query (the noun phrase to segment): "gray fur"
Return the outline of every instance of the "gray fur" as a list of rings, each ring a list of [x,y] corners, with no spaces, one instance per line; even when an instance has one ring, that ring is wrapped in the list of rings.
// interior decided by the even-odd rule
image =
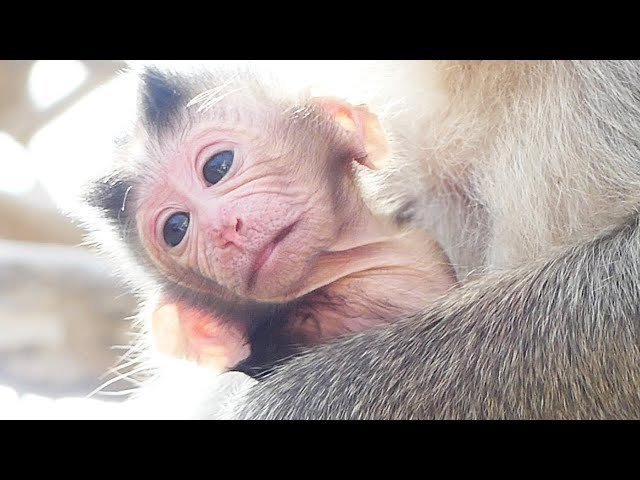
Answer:
[[[339,343],[325,346],[290,362],[273,375],[250,390],[236,413],[237,418],[302,419],[625,419],[640,417],[640,307],[637,283],[628,279],[638,279],[640,234],[634,221],[597,240],[573,249],[549,261],[492,275],[471,283],[425,315],[384,328],[369,331]]]

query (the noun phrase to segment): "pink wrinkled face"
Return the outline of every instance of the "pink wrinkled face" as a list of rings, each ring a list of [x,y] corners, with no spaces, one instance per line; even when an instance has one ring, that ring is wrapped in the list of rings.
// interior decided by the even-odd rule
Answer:
[[[348,176],[342,170],[349,162],[337,162],[338,155],[331,153],[325,142],[300,142],[298,147],[283,146],[286,142],[270,141],[263,133],[238,129],[204,128],[180,138],[180,144],[163,150],[165,157],[154,163],[162,166],[155,179],[142,186],[138,208],[137,221],[142,240],[154,263],[173,280],[196,289],[211,289],[211,282],[234,295],[254,300],[280,302],[295,298],[304,287],[305,279],[321,255],[339,240],[344,224],[349,221],[350,206],[336,199],[335,192]]]

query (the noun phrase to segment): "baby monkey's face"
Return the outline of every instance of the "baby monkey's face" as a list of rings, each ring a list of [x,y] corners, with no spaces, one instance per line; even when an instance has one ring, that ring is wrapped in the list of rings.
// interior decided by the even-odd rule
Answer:
[[[318,276],[311,274],[324,254],[345,247],[351,237],[360,235],[362,229],[366,230],[370,215],[360,198],[353,180],[352,161],[367,158],[365,145],[359,137],[344,127],[329,112],[315,104],[304,114],[283,112],[276,115],[259,115],[266,123],[257,128],[254,113],[239,111],[234,115],[209,113],[209,118],[176,139],[165,142],[160,158],[151,164],[159,165],[156,177],[149,174],[147,184],[141,186],[138,201],[137,223],[142,242],[152,261],[169,279],[193,290],[211,292],[214,296],[230,301],[248,300],[279,303],[297,298],[317,287]],[[231,122],[222,122],[218,117],[235,119]],[[312,276],[315,284],[307,282]]]

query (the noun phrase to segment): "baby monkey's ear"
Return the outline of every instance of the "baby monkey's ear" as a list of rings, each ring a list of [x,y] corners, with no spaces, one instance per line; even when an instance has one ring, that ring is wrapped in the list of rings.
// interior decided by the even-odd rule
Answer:
[[[242,327],[236,322],[229,321],[210,312],[190,305],[185,302],[168,300],[168,298],[162,298],[151,310],[151,331],[152,341],[157,350],[172,357],[193,361],[217,373],[222,373],[229,370],[250,355],[251,350]]]
[[[353,106],[347,102],[335,97],[317,97],[312,100],[333,117],[336,122],[347,131],[353,133],[358,148],[367,154],[353,159],[359,163],[371,169],[376,170],[382,168],[390,155],[390,149],[387,137],[376,115],[370,112],[366,104]]]

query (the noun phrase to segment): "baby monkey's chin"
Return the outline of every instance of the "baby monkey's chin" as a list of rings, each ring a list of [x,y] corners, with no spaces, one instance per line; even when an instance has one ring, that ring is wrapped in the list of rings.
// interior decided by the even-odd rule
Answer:
[[[298,229],[299,222],[295,222],[277,231],[271,240],[255,253],[243,275],[243,279],[238,287],[232,289],[239,295],[255,301],[274,303],[283,303],[294,299],[304,294],[304,279],[311,269],[317,255],[304,241],[304,229]]]
[[[298,265],[294,265],[290,262],[284,261],[277,256],[272,256],[258,273],[254,282],[246,285],[242,292],[236,292],[241,296],[251,300],[260,302],[282,304],[296,299],[309,292],[305,287],[304,279],[307,275],[309,268],[307,264]],[[285,264],[281,270],[279,264]]]

